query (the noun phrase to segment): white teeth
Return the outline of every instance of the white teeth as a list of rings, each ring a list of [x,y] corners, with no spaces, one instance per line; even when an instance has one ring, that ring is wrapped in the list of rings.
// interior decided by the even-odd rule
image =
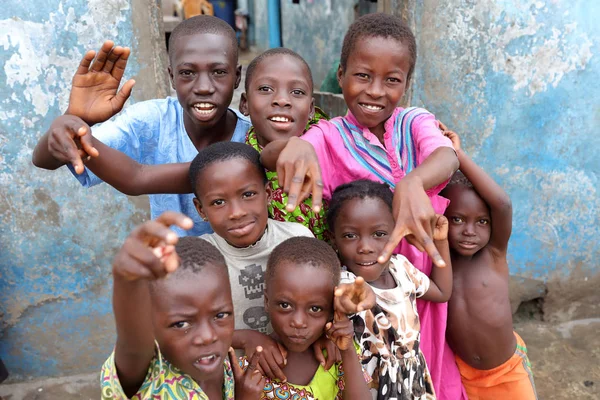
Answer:
[[[363,107],[368,109],[371,110],[380,110],[384,108],[382,107],[373,105],[363,104],[362,105]]]
[[[271,117],[270,120],[277,122],[291,122],[289,118],[285,117],[277,116],[273,116],[275,117]]]
[[[375,264],[375,262],[368,262],[366,263],[358,263],[359,265],[364,266],[370,266]]]
[[[207,114],[208,114],[214,110],[215,106],[214,104],[208,103],[197,103],[193,105],[194,109],[200,113]]]
[[[217,356],[213,355],[208,355],[210,356],[205,356],[200,358],[201,361],[211,361]]]

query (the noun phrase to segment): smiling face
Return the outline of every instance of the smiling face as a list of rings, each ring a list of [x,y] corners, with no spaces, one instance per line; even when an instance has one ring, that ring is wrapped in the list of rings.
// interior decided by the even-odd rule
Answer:
[[[277,54],[262,60],[255,68],[248,86],[248,90],[241,98],[240,109],[250,116],[252,124],[256,130],[259,143],[264,147],[273,140],[285,139],[302,134],[310,117],[314,112],[314,101],[312,97],[312,83],[309,71],[303,63],[294,56],[283,54]]]
[[[364,37],[357,41],[349,55],[345,70],[338,68],[338,79],[346,104],[359,123],[367,128],[381,139],[385,131],[384,126],[385,121],[391,116],[405,92],[407,85],[407,80],[411,65],[411,59],[408,47],[396,39],[380,37]]]
[[[265,307],[270,317],[275,336],[290,352],[303,352],[309,349],[316,340],[321,337],[327,322],[331,320],[333,312],[333,303],[334,285],[329,271],[325,268],[320,268],[309,265],[297,264],[292,264],[288,261],[283,261],[268,281],[265,293]]]
[[[230,286],[225,266],[206,265],[200,273],[183,272],[180,276],[171,276],[156,284],[152,292],[152,317],[155,335],[161,351],[166,359],[183,372],[189,375],[197,382],[219,379],[223,373],[223,364],[231,345],[234,329],[233,307]]]
[[[385,279],[383,274],[387,269],[387,265],[379,264],[377,260],[389,238],[394,228],[394,218],[388,205],[381,199],[368,197],[363,199],[357,198],[346,201],[341,207],[334,226],[334,238],[336,247],[343,265],[356,275],[364,278],[366,282],[379,286],[378,281]]]
[[[486,204],[474,190],[463,185],[454,185],[447,188],[444,192],[444,196],[450,200],[450,204],[445,213],[449,223],[449,227],[448,238],[451,249],[463,256],[468,257],[472,256],[488,244],[491,234],[491,220],[489,210]]]
[[[268,213],[267,207],[270,195],[268,186],[264,181],[264,174],[260,173],[256,165],[243,158],[233,158],[227,160],[215,162],[205,167],[198,176],[195,191],[199,197],[194,199],[194,203],[200,215],[208,220],[214,232],[226,240],[230,245],[241,248],[250,246],[258,241],[264,233],[267,225]]]
[[[188,131],[200,128],[211,128],[224,117],[231,102],[234,90],[239,85],[241,70],[237,65],[237,60],[229,38],[222,35],[204,33],[179,37],[174,44],[174,48],[170,49],[170,61],[169,72],[173,88],[176,90],[178,99],[184,111],[184,124]]]

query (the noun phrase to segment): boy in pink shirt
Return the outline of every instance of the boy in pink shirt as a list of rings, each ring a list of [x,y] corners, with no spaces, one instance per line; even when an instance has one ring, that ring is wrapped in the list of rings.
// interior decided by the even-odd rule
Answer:
[[[413,72],[416,59],[416,41],[410,29],[403,24],[399,18],[384,14],[368,14],[352,24],[344,40],[338,77],[349,111],[346,116],[319,122],[300,138],[271,142],[262,153],[263,164],[269,169],[276,169],[285,190],[289,192],[289,209],[312,191],[314,206],[319,207],[321,195],[328,200],[337,186],[359,179],[377,180],[386,183],[395,191],[394,200],[395,229],[378,261],[385,264],[392,253],[402,253],[415,266],[429,276],[432,268],[431,258],[439,267],[445,264],[433,243],[432,236],[437,214],[442,214],[449,202],[438,195],[458,166],[458,161],[450,141],[442,135],[435,117],[424,109],[413,108],[403,109],[397,107],[405,92]],[[445,340],[447,304],[417,301],[418,312],[421,317],[421,348],[429,365],[438,398],[451,400],[466,399],[452,352]]]

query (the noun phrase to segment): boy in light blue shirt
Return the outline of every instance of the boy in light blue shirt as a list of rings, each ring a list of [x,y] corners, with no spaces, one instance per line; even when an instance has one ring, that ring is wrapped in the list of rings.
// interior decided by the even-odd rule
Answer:
[[[141,164],[153,165],[171,163],[190,162],[200,150],[215,142],[224,141],[243,142],[250,125],[249,119],[229,107],[234,91],[240,83],[241,68],[238,64],[237,44],[234,31],[223,21],[215,17],[199,16],[186,20],[176,27],[170,38],[169,55],[169,76],[178,97],[140,102],[131,106],[111,120],[106,121],[120,111],[135,82],[131,79],[117,92],[130,51],[107,41],[98,53],[88,52],[84,57],[75,76],[67,112],[55,120],[49,130],[39,141],[34,151],[33,162],[37,167],[54,170],[65,164],[84,187],[91,187],[105,181],[126,194],[139,196],[138,178],[124,182],[118,167],[108,171],[96,164],[94,158],[102,154],[95,147],[107,146],[122,152]],[[194,220],[194,228],[186,232],[176,228],[178,235],[200,235],[212,232],[209,224],[201,220],[192,204],[193,194],[150,194],[151,218],[155,218],[167,210],[181,212]],[[105,122],[93,127],[92,135],[86,135],[88,127],[101,122]]]

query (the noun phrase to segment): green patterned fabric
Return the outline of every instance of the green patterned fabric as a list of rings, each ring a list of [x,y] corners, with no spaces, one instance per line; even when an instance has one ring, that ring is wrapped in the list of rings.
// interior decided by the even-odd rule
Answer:
[[[279,221],[298,222],[309,228],[316,238],[323,240],[330,241],[330,236],[325,218],[326,206],[325,200],[319,213],[315,213],[312,209],[312,197],[309,197],[300,204],[293,212],[289,213],[285,208],[288,198],[287,194],[283,193],[283,188],[279,185],[277,173],[273,171],[267,171],[267,176],[272,192],[272,199],[268,207],[270,217],[275,220]],[[258,142],[254,127],[251,127],[247,133],[246,142],[258,151],[262,153],[262,148]],[[330,119],[320,108],[315,107],[315,116],[307,123],[305,131],[322,119]]]

